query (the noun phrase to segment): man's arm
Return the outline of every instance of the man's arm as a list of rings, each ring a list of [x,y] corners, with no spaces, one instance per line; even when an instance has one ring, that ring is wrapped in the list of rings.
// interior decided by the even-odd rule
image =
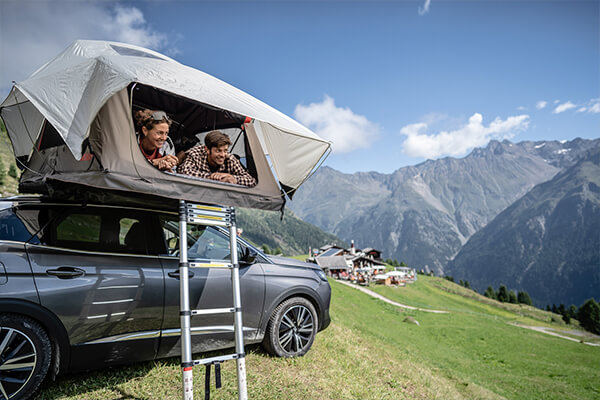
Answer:
[[[252,187],[256,185],[256,179],[250,175],[237,159],[233,155],[229,155],[229,171],[226,171],[236,178],[236,183],[243,186]]]

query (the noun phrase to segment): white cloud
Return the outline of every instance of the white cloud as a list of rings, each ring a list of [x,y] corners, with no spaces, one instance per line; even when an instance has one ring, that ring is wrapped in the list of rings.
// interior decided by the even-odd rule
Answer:
[[[589,113],[600,113],[600,98],[595,98],[597,99],[592,99],[590,102],[590,106],[586,108]]]
[[[545,101],[541,100],[543,101],[539,101],[536,103],[536,107],[539,111],[540,110],[546,107],[548,103],[549,102]]]
[[[579,113],[587,111],[587,107],[581,107],[576,111]]]
[[[425,0],[423,7],[419,7],[418,12],[418,14],[422,16],[423,15],[427,14],[429,11],[431,0]]]
[[[321,103],[312,103],[308,105],[297,105],[294,111],[295,118],[300,122],[316,132],[320,136],[333,142],[332,151],[335,153],[343,153],[362,148],[368,148],[377,138],[379,134],[379,129],[378,125],[370,121],[364,116],[356,114],[348,108],[342,108],[336,106],[333,98],[326,95]]]
[[[125,42],[150,48],[159,51],[166,49],[170,39],[167,34],[156,30],[147,23],[142,12],[138,8],[121,6],[115,2],[103,1],[80,1],[58,0],[53,1],[41,0],[0,0],[0,13],[2,13],[2,23],[0,27],[2,54],[9,56],[11,61],[0,63],[0,90],[7,93],[11,82],[23,80],[38,68],[65,49],[69,44],[78,39],[109,40]]]
[[[556,114],[564,112],[568,110],[576,107],[577,106],[569,101],[566,102],[561,104],[559,104],[552,112]]]
[[[457,156],[463,155],[473,148],[486,145],[492,139],[509,139],[518,131],[526,129],[529,124],[529,115],[512,116],[502,120],[498,117],[486,127],[483,123],[483,118],[481,114],[475,113],[469,119],[468,123],[452,131],[443,131],[436,134],[426,134],[428,124],[423,122],[407,125],[401,128],[401,133],[407,137],[403,144],[403,150],[407,155],[415,157],[434,158],[444,155]]]
[[[519,106],[518,105],[517,110],[521,111],[525,111],[527,108],[524,106]]]

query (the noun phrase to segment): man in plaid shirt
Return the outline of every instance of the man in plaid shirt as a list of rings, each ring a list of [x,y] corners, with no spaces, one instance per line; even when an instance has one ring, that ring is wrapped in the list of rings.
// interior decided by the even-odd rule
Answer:
[[[212,131],[205,136],[205,146],[197,145],[186,151],[186,155],[183,161],[177,168],[177,172],[182,174],[229,183],[252,187],[256,185],[256,179],[249,174],[237,159],[228,152],[231,142],[228,136],[219,131]]]

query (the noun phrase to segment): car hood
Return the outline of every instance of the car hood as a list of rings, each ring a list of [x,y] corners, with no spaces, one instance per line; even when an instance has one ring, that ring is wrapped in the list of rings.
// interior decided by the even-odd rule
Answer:
[[[309,263],[285,257],[278,256],[268,255],[269,260],[276,264],[297,267],[302,267],[312,269],[321,269],[317,264]]]

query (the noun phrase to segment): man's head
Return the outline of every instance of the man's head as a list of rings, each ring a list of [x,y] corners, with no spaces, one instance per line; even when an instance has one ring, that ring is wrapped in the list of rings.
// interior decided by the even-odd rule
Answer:
[[[205,143],[207,150],[207,160],[209,164],[214,167],[222,165],[225,161],[228,154],[228,149],[231,144],[231,141],[228,136],[221,132],[216,130],[208,133],[205,138]]]

